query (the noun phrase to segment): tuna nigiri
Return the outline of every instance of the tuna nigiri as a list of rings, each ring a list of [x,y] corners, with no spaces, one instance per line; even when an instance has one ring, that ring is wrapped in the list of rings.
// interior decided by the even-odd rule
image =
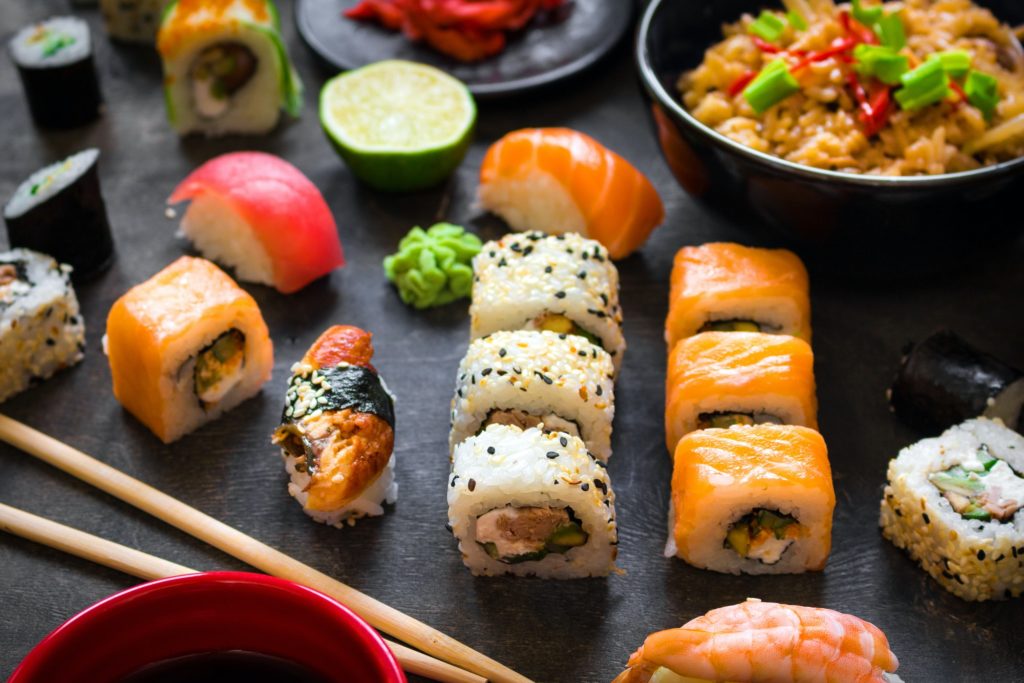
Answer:
[[[293,293],[345,263],[334,219],[322,195],[313,183],[294,166],[273,155],[256,152],[239,152],[222,155],[206,162],[182,181],[167,200],[171,204],[192,200],[181,224],[181,230],[205,256],[233,268],[239,280],[271,285],[283,293]]]
[[[773,603],[749,598],[745,603],[715,609],[677,628],[653,633],[629,659],[628,666],[612,683],[694,683],[717,681],[740,683],[893,683],[901,680],[894,673],[898,667],[898,661],[881,629],[857,617],[828,609]]]
[[[499,215],[517,231],[538,230],[553,234],[576,232],[602,243],[613,259],[623,258],[637,249],[664,219],[664,209],[659,195],[648,179],[627,161],[585,134],[566,128],[521,129],[510,133],[491,146],[484,159],[480,174],[479,201],[483,207]]]

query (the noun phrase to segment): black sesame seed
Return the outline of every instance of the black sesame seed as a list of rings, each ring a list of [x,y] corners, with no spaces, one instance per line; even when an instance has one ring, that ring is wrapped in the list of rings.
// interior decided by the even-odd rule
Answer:
[[[45,342],[47,346],[54,346],[56,345],[56,341],[52,338],[47,338]]]
[[[586,271],[581,271],[576,275],[579,279],[583,280],[585,279],[587,274]]]
[[[446,522],[445,525],[446,530],[450,533],[453,533],[453,529],[452,525],[448,522]]]
[[[995,559],[996,564],[997,563],[1005,559],[1005,554],[1000,554],[1000,556]]]
[[[487,453],[492,455],[496,452],[494,447],[492,446],[487,448]]]
[[[596,487],[604,493],[607,493],[607,486],[604,481],[599,479],[595,479],[594,482],[595,487]]]
[[[507,350],[504,348],[500,348],[499,351],[499,357],[505,357],[507,354]]]
[[[1013,558],[1017,558],[1018,554],[1017,550],[1015,547],[1011,547],[1012,554]]]
[[[475,385],[476,383],[476,378],[475,373],[471,375],[471,384]]]
[[[900,509],[896,508],[894,511],[897,517],[902,517],[902,513]]]
[[[977,558],[979,561],[983,561],[985,559],[986,555],[984,551],[979,549],[977,553]]]
[[[553,270],[552,266],[548,265],[550,266],[546,266],[544,270],[545,273],[549,274],[553,272]]]
[[[487,376],[493,372],[493,368],[486,368],[481,371],[481,375],[482,377],[486,377]]]
[[[475,479],[470,478],[467,485],[469,491],[471,492],[475,491],[476,483]]]
[[[607,306],[609,302],[608,296],[604,293],[600,293],[600,297],[603,303]]]
[[[559,453],[555,451],[548,451],[545,456],[549,459],[554,459],[558,457]]]
[[[566,297],[566,293],[563,291],[557,291],[554,296],[559,299],[562,299]]]
[[[581,350],[577,352],[577,355],[581,357],[586,358],[588,354],[587,355],[586,351]]]
[[[549,377],[539,371],[535,371],[535,375],[536,375],[544,382],[549,385],[553,385],[553,380]]]
[[[497,267],[505,267],[508,265],[506,260],[503,256],[499,261],[497,265],[499,266]]]
[[[529,245],[523,250],[523,256],[527,256],[534,250],[533,246]]]
[[[518,243],[514,243],[509,246],[512,251],[519,252],[523,249],[522,248]]]
[[[590,487],[588,483],[585,483],[581,484],[580,489],[583,491],[588,491]]]
[[[515,374],[522,374],[522,369],[519,367],[513,364],[512,371]]]
[[[571,254],[569,255],[574,254],[574,250],[571,248],[567,248],[566,251],[566,253]]]
[[[602,396],[603,394],[603,388],[601,385],[597,385],[596,390],[595,392],[597,396]]]
[[[953,579],[953,575],[947,571],[942,571],[942,576],[948,580],[952,580]]]
[[[459,475],[454,475],[451,480],[451,487],[455,486],[458,479],[459,479]]]
[[[560,443],[562,447],[567,447],[568,443],[568,441],[567,437],[563,436],[559,438]]]
[[[568,335],[563,333],[562,333],[558,335],[558,338],[561,340],[566,340]]]
[[[922,516],[923,520],[926,525],[930,523],[930,519],[927,513],[923,513]]]
[[[492,249],[489,253],[489,255],[492,259],[493,258],[496,256],[496,252],[493,250]]]

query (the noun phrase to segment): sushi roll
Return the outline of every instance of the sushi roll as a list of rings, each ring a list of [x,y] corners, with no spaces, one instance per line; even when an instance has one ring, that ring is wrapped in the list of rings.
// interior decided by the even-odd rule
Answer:
[[[74,128],[95,120],[100,114],[102,98],[93,58],[90,33],[86,21],[73,17],[54,17],[22,29],[10,40],[9,49],[23,86],[33,120],[39,125],[48,128],[63,129]]]
[[[75,282],[86,280],[106,269],[113,260],[114,247],[105,204],[101,193],[98,169],[99,150],[86,149],[64,160],[37,171],[21,184],[4,208],[4,217],[11,246],[25,248],[50,254],[60,262],[71,266]]]
[[[665,556],[676,556],[697,567],[725,573],[768,574],[798,573],[824,569],[830,552],[832,519],[835,499],[826,445],[818,432],[798,426],[758,425],[696,431],[684,436],[675,451],[668,539]]]
[[[450,453],[464,440],[492,424],[505,424],[525,428],[542,426],[545,431],[565,432],[581,438],[598,459],[605,461],[611,456],[611,436],[614,411],[614,370],[610,355],[583,337],[544,331],[497,332],[472,342],[459,368],[456,394],[452,401],[450,443]]]
[[[271,440],[281,448],[286,470],[290,476],[289,493],[302,505],[305,512],[316,521],[339,527],[360,517],[383,515],[382,503],[394,503],[397,497],[393,455],[395,415],[392,397],[370,361],[373,354],[371,334],[355,327],[338,325],[326,330],[292,369],[281,423]]]
[[[955,426],[936,438],[925,439],[902,450],[890,463],[881,505],[880,524],[885,537],[904,550],[944,588],[963,599],[979,601],[1007,599],[1024,595],[1024,438],[997,421],[980,418]]]
[[[200,166],[181,182],[168,199],[169,204],[191,201],[181,223],[181,231],[204,256],[233,268],[238,279],[273,286],[283,293],[293,293],[344,264],[344,257],[333,215],[319,190],[301,171],[279,157],[259,152],[238,152],[219,156]]]
[[[25,249],[0,252],[0,359],[0,402],[65,368],[75,365],[82,359],[85,346],[84,325],[75,293],[69,279],[69,267],[60,265],[51,257]]]
[[[670,351],[680,339],[705,331],[756,331],[789,335],[811,341],[809,285],[807,271],[800,258],[788,250],[754,248],[731,243],[711,243],[681,248],[675,256],[671,277],[669,313],[666,322],[665,338]]]
[[[108,316],[104,344],[111,370],[114,394],[120,403],[164,442],[169,444],[255,395],[270,377],[274,354],[268,331],[255,300],[214,264],[201,258],[181,257],[145,282],[135,286],[115,302]]]
[[[1000,419],[1008,426],[1024,434],[1024,373],[994,357],[976,349],[952,331],[942,329],[912,347],[902,360],[898,374],[889,394],[890,404],[897,415],[912,425],[924,429],[944,429],[968,419],[980,416]]]
[[[298,116],[302,106],[301,83],[289,60],[281,35],[277,11],[271,0],[175,0],[165,10],[156,43],[163,62],[165,99],[169,121],[181,136],[194,132],[215,136],[231,133],[258,134],[267,132],[277,124],[282,106],[291,116]]]
[[[542,330],[582,336],[606,350],[613,359],[616,369],[620,367],[626,346],[622,330],[622,314],[619,302],[619,275],[605,248],[600,243],[573,233],[551,236],[536,231],[507,235],[499,240],[486,243],[473,261],[475,279],[470,310],[472,339],[503,330]]]
[[[715,609],[677,628],[652,633],[629,659],[627,668],[612,683],[695,683],[715,681],[829,682],[898,683],[901,679],[894,673],[900,665],[883,632],[872,624],[855,616],[827,609],[775,603],[749,598],[743,603]]]
[[[565,128],[521,129],[506,135],[490,147],[481,166],[478,198],[482,207],[499,215],[514,229],[521,231],[537,230],[553,234],[574,232],[603,243],[612,259],[624,258],[641,246],[664,219],[664,208],[656,189],[645,176],[627,161],[585,134]]]
[[[585,444],[575,436],[533,428],[524,430],[508,425],[492,425],[456,447],[447,493],[449,522],[465,563],[474,575],[495,576],[507,574],[562,579],[605,576],[614,570],[617,547],[614,496],[604,467],[588,453]]]
[[[752,332],[706,332],[681,340],[672,351],[668,361],[665,424],[667,446],[670,454],[684,435],[694,430],[713,427],[724,428],[736,424],[792,424],[817,429],[817,409],[812,351],[806,341],[793,337]]]
[[[164,10],[170,4],[170,0],[100,0],[100,8],[108,35],[112,38],[122,41],[153,44],[159,27]]]

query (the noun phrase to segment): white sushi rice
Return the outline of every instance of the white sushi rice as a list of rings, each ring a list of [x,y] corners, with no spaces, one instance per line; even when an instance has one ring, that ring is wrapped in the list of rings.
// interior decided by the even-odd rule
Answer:
[[[56,195],[73,183],[95,164],[99,155],[99,149],[91,148],[77,153],[64,160],[45,167],[37,171],[19,185],[11,199],[4,208],[4,219],[17,218]]]
[[[456,448],[447,493],[449,521],[466,565],[474,575],[493,576],[506,574],[561,579],[605,576],[614,570],[618,543],[614,503],[615,498],[605,468],[588,453],[583,441],[565,434],[547,433],[535,428],[525,430],[503,425],[492,425],[479,435],[469,438]],[[476,541],[476,522],[481,515],[505,506],[570,508],[588,536],[587,542],[564,553],[551,553],[541,559],[509,564],[493,559]]]
[[[356,498],[344,506],[334,510],[325,511],[309,509],[307,505],[308,497],[307,491],[311,478],[307,471],[296,469],[296,458],[282,449],[282,457],[285,463],[286,470],[290,477],[288,492],[302,505],[304,512],[316,521],[339,528],[346,524],[353,525],[358,518],[370,516],[379,516],[384,514],[383,503],[392,504],[396,502],[398,493],[398,485],[395,479],[395,455],[391,455],[386,466],[376,480],[371,484]]]
[[[60,265],[50,257],[24,248],[0,253],[0,266],[19,266],[25,277],[0,286],[0,368],[0,402],[25,389],[35,382],[49,378],[59,370],[76,364],[82,359],[84,348],[84,322],[80,314],[78,302],[69,278],[70,268]]]
[[[20,66],[28,68],[44,68],[65,66],[88,57],[91,53],[91,40],[87,22],[80,19],[68,16],[57,16],[23,28],[10,41],[10,49],[13,61]],[[54,40],[60,40],[61,48],[53,51]]]
[[[261,242],[256,238],[252,227],[226,202],[211,193],[204,193],[192,199],[181,222],[180,229],[182,235],[188,238],[205,257],[233,268],[238,280],[274,286],[274,273],[271,258]]]
[[[616,369],[620,367],[626,346],[622,330],[622,314],[619,302],[619,274],[602,244],[573,233],[551,236],[538,232],[508,234],[499,240],[485,243],[473,262],[475,278],[470,309],[472,339],[503,330],[537,329],[536,321],[546,314],[563,315],[600,340],[613,359]]]
[[[450,453],[465,439],[477,433],[493,410],[518,410],[537,417],[555,416],[548,428],[562,428],[562,422],[574,422],[587,446],[597,458],[607,461],[611,454],[612,421],[614,416],[614,370],[611,358],[604,350],[579,336],[533,331],[497,332],[472,342],[460,365],[456,390],[451,406]]]
[[[978,450],[985,444],[992,456],[1005,461],[1018,476],[1024,474],[1024,437],[1003,426],[1000,421],[978,418],[951,428],[938,437],[923,440],[904,449],[889,463],[887,484],[881,501],[880,522],[883,535],[908,553],[947,590],[966,600],[1006,599],[1024,594],[1024,509],[1019,509],[1009,522],[971,520],[963,518],[928,478],[930,474],[977,459]]]

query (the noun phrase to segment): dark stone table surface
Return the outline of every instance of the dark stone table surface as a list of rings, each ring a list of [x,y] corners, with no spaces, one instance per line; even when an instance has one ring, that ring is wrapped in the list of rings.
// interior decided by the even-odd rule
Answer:
[[[265,137],[178,140],[164,120],[159,61],[151,51],[106,41],[95,10],[81,12],[92,24],[107,112],[99,122],[73,132],[53,133],[34,129],[10,59],[0,57],[0,197],[7,198],[28,173],[86,146],[100,147],[102,183],[117,245],[117,261],[103,277],[78,289],[87,325],[88,349],[83,364],[3,404],[2,412],[48,432],[250,534],[466,642],[539,681],[610,681],[647,634],[750,596],[852,612],[886,631],[906,681],[1024,681],[1024,603],[966,603],[944,591],[878,532],[876,513],[887,462],[899,449],[921,437],[889,414],[883,394],[905,344],[941,326],[952,326],[976,344],[1018,366],[1023,366],[1024,243],[995,245],[939,276],[894,284],[851,284],[822,273],[812,274],[814,336],[821,428],[830,448],[837,498],[831,560],[823,573],[784,577],[735,577],[701,571],[662,556],[671,468],[663,442],[664,320],[672,255],[679,246],[720,239],[765,244],[745,226],[729,222],[684,194],[668,174],[651,131],[626,44],[588,74],[525,99],[482,105],[476,142],[452,182],[438,190],[390,197],[359,185],[332,151],[317,123],[315,103],[319,87],[330,74],[295,35],[291,7],[283,7],[286,39],[307,88],[305,113]],[[383,277],[381,260],[411,226],[446,217],[490,238],[502,234],[502,225],[473,206],[477,170],[488,143],[519,126],[570,126],[591,134],[635,163],[658,186],[668,209],[666,222],[640,252],[620,264],[629,350],[618,382],[612,479],[618,499],[621,577],[570,582],[473,578],[463,566],[446,522],[447,412],[456,367],[467,346],[468,319],[464,302],[422,313],[405,307]],[[262,308],[277,348],[273,377],[259,396],[170,447],[161,444],[114,401],[101,343],[106,312],[119,295],[189,249],[164,214],[164,199],[185,173],[215,155],[237,149],[264,149],[292,161],[319,186],[335,213],[349,265],[293,296],[247,285]],[[268,438],[277,421],[289,367],[324,328],[333,323],[353,323],[375,332],[376,364],[397,396],[399,501],[386,515],[340,530],[312,523],[286,493],[286,474]],[[245,569],[239,562],[7,446],[0,445],[0,501],[198,569]],[[0,675],[6,676],[43,636],[87,605],[138,582],[132,578],[11,536],[0,535]],[[5,40],[23,23],[67,10],[67,2],[7,0],[0,9],[0,34]]]

